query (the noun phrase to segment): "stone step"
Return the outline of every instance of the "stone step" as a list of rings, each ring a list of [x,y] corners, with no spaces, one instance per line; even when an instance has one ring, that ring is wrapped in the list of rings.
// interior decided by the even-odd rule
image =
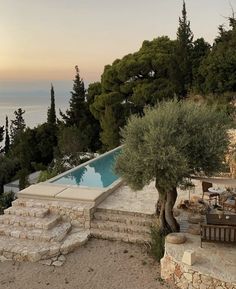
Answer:
[[[45,217],[49,212],[49,210],[45,208],[41,208],[27,207],[15,206],[13,206],[9,208],[4,210],[4,214],[9,215],[23,216],[28,217],[26,216],[41,218]]]
[[[153,216],[151,217],[148,215],[144,217],[145,216],[134,216],[130,215],[113,213],[107,212],[96,211],[94,214],[94,219],[104,221],[109,221],[121,223],[129,225],[145,226],[149,227],[153,224],[154,220],[155,220]]]
[[[42,259],[47,259],[58,255],[60,251],[60,243],[56,242],[54,242],[48,243],[25,239],[25,240],[20,239],[16,239],[12,237],[6,236],[0,236],[0,255],[5,257],[6,258],[11,260],[22,261],[29,261],[34,262],[38,261]]]
[[[149,214],[136,212],[126,211],[112,209],[108,209],[96,207],[96,212],[108,214],[115,215],[120,215],[128,217],[133,217],[138,218],[136,217],[146,218],[148,220],[152,220],[154,218],[154,214]]]
[[[35,200],[20,198],[17,199],[12,202],[12,206],[29,207],[40,208],[44,207],[42,202],[38,201],[35,198]]]
[[[0,224],[0,235],[7,236],[20,239],[26,239],[39,241],[44,242],[58,242],[63,240],[71,228],[71,224],[69,223],[58,223],[57,225],[50,230],[46,230],[33,228],[21,227],[16,227],[12,228],[11,226],[3,224]]]
[[[47,215],[43,218],[31,217],[20,216],[7,214],[5,215],[0,215],[0,224],[4,224],[6,225],[27,227],[32,228],[43,229],[47,230],[50,229],[57,224],[60,219],[60,216],[56,215]]]
[[[92,220],[91,224],[91,228],[98,229],[106,231],[119,232],[123,233],[136,234],[146,234],[150,233],[150,227],[148,226],[144,227],[146,226],[129,225],[122,223],[108,221],[98,220]]]
[[[82,245],[87,241],[89,234],[89,230],[77,229],[73,229],[66,237],[62,242],[43,242],[32,240],[28,240],[16,239],[12,237],[0,236],[0,256],[3,256],[8,259],[19,261],[27,261],[36,262],[36,261],[49,259],[53,257],[59,256],[61,254],[66,254],[73,251],[76,248]]]
[[[90,232],[92,237],[104,239],[113,240],[118,240],[126,242],[135,243],[139,243],[141,244],[150,242],[150,235],[148,234],[133,234],[117,232],[107,231],[91,228]]]
[[[76,248],[80,246],[81,246],[87,242],[90,235],[90,231],[88,229],[80,228],[73,228],[63,241],[60,248],[60,252],[63,254],[68,254],[68,253],[73,251]]]

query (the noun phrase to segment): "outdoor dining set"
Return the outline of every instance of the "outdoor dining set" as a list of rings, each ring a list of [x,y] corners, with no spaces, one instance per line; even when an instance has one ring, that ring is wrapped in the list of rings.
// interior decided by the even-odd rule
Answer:
[[[202,182],[202,187],[203,191],[202,200],[208,200],[208,211],[206,215],[205,221],[200,224],[201,230],[201,247],[203,241],[210,242],[217,242],[232,243],[236,244],[236,192],[232,189],[224,189],[217,187],[213,187],[212,183]]]

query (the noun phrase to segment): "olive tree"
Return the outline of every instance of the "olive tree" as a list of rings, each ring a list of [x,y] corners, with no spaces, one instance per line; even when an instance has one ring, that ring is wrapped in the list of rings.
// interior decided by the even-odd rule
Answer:
[[[166,232],[175,231],[179,231],[179,226],[173,215],[173,209],[177,196],[177,187],[182,184],[186,179],[193,175],[211,175],[221,170],[224,157],[228,144],[227,128],[229,123],[227,117],[223,113],[216,110],[216,108],[203,105],[198,105],[190,101],[180,102],[175,100],[161,103],[155,108],[147,108],[143,117],[133,116],[129,119],[128,123],[121,133],[123,140],[123,145],[122,153],[118,158],[116,164],[116,172],[135,190],[141,189],[146,185],[155,180],[155,186],[159,193],[159,219],[160,229]]]

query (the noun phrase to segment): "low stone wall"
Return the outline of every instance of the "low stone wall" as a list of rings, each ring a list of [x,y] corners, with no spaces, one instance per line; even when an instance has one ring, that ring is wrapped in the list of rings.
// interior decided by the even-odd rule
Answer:
[[[207,275],[202,274],[194,270],[189,266],[177,261],[171,256],[165,254],[164,258],[161,261],[161,277],[165,280],[173,282],[181,289],[194,289],[192,288],[199,289],[236,289],[236,283],[231,283],[222,281]]]
[[[78,203],[78,202],[63,201],[47,200],[40,200],[32,199],[18,198],[13,204],[13,206],[17,206],[36,207],[49,209],[50,213],[54,213],[55,214],[60,215],[63,221],[69,221],[73,226],[78,227],[82,227],[88,229],[90,228],[90,224],[92,216],[94,211],[93,206],[92,204],[83,202]]]

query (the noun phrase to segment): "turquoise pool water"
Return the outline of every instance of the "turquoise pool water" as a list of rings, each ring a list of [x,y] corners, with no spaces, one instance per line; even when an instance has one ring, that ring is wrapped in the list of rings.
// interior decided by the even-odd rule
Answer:
[[[88,187],[95,188],[104,188],[109,186],[120,177],[114,173],[114,165],[117,155],[121,152],[121,148],[117,149],[109,153],[104,155],[93,160],[86,165],[80,167],[54,180],[50,182],[56,184],[72,185]]]

